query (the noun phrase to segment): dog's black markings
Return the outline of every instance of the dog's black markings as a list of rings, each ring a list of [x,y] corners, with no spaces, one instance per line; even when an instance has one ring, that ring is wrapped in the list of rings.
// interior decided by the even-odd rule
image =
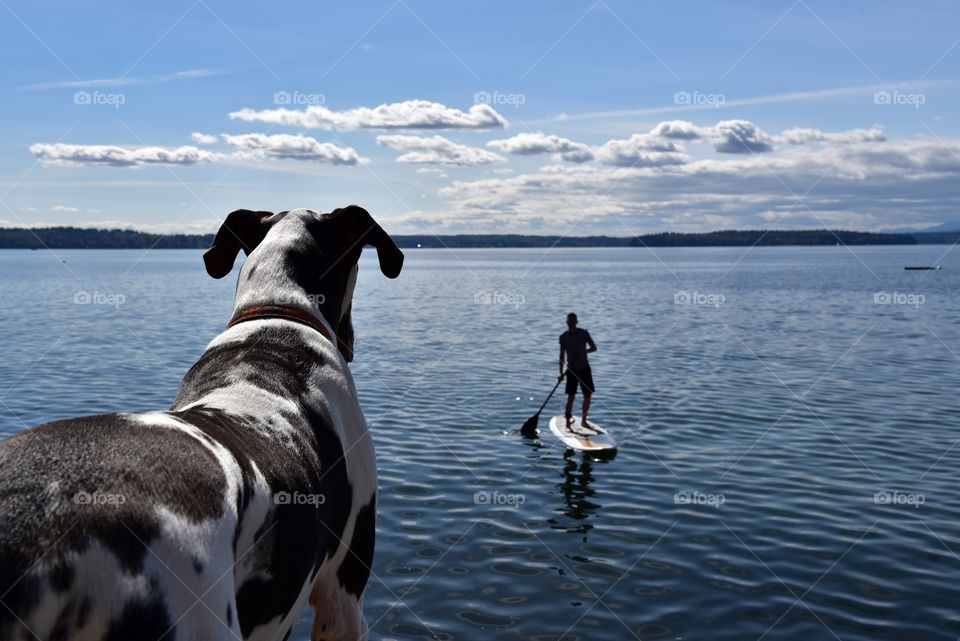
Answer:
[[[357,514],[355,526],[347,554],[337,571],[337,577],[342,587],[350,593],[358,597],[362,594],[368,580],[374,554],[375,536],[376,502],[375,494],[368,504],[361,508]]]
[[[176,638],[171,619],[161,599],[157,598],[150,600],[135,600],[125,605],[121,613],[111,624],[104,641],[130,641],[134,639],[141,639],[145,641],[174,641]]]

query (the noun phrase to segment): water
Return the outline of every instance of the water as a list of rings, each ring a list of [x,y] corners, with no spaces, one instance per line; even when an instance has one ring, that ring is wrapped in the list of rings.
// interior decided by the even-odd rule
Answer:
[[[358,354],[353,370],[378,451],[380,494],[377,554],[364,608],[375,639],[904,639],[956,639],[960,634],[960,520],[956,469],[960,460],[960,325],[960,253],[943,246],[916,247],[615,250],[411,250],[397,282],[379,276],[372,254],[364,256],[354,309]],[[180,378],[228,318],[234,282],[208,279],[197,252],[176,251],[1,252],[0,435],[51,419],[96,412],[168,407]],[[541,420],[542,439],[525,439],[515,432],[553,385],[564,314],[575,309],[600,348],[591,358],[598,390],[592,416],[613,432],[622,447],[613,459],[567,454],[545,430],[549,415],[561,412],[561,398],[554,399]],[[904,272],[903,265],[939,262],[940,272]],[[293,638],[308,639],[309,612]]]

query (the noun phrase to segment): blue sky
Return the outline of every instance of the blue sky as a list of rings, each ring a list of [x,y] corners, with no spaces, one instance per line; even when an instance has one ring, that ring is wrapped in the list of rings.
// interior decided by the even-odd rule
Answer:
[[[618,1],[457,3],[416,0],[347,3],[174,1],[162,3],[80,2],[39,3],[0,0],[0,43],[5,59],[0,107],[6,132],[0,150],[0,225],[128,226],[157,231],[213,231],[226,213],[237,208],[280,210],[303,206],[325,212],[348,203],[362,204],[392,232],[508,232],[628,235],[654,231],[760,227],[919,228],[960,219],[960,133],[955,105],[960,97],[960,7],[951,2],[804,1],[643,3]]]

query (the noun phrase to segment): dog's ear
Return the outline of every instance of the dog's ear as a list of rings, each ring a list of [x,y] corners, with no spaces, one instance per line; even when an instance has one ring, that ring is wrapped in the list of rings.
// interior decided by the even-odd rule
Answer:
[[[250,254],[264,238],[271,225],[266,220],[273,215],[272,212],[243,210],[237,210],[229,214],[219,229],[210,248],[204,253],[203,258],[208,275],[218,279],[224,277],[231,271],[239,251],[243,249],[246,255]]]
[[[400,274],[404,259],[404,255],[391,238],[373,218],[368,211],[356,205],[350,205],[346,207],[334,210],[330,215],[344,218],[358,246],[370,245],[376,248],[381,272],[389,278],[394,279]]]

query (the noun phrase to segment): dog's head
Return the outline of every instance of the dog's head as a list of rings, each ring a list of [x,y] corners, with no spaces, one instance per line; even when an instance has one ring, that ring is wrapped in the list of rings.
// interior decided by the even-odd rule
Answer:
[[[404,255],[365,209],[354,204],[327,214],[301,209],[278,213],[243,210],[231,212],[218,231],[211,246],[203,256],[207,272],[216,279],[228,275],[241,249],[247,256],[237,284],[237,306],[260,304],[286,304],[317,308],[336,332],[340,350],[347,362],[352,360],[354,336],[351,319],[352,296],[357,274],[357,264],[364,245],[376,247],[382,274],[395,279],[401,271]]]

